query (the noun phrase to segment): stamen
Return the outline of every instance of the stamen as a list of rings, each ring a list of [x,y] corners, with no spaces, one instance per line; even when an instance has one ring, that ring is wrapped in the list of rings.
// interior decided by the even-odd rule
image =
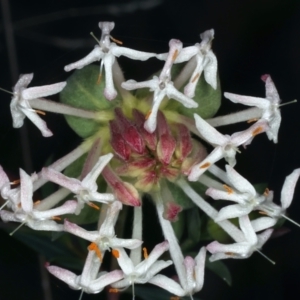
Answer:
[[[87,202],[88,205],[93,208],[97,210],[100,210],[100,207],[91,202]]]
[[[5,89],[1,88],[0,89],[1,90],[7,93],[14,95],[14,93]]]
[[[226,255],[233,256],[235,254],[232,252],[225,252]]]
[[[24,221],[14,230],[9,234],[11,236],[19,229],[26,223],[26,220]]]
[[[269,214],[263,211],[258,211],[259,214],[263,215],[267,215]]]
[[[11,182],[10,181],[10,185],[20,184],[18,183],[20,183],[20,179],[16,179],[18,180],[15,180]]]
[[[228,194],[232,194],[234,192],[232,188],[225,184],[223,186],[225,190],[226,190]]]
[[[270,190],[267,188],[266,188],[263,194],[266,198],[269,194]]]
[[[52,216],[51,218],[52,220],[61,221],[61,217],[57,216]]]
[[[102,254],[96,243],[92,242],[88,247],[88,250],[92,251],[96,251],[95,252],[101,263],[102,263],[103,259]]]
[[[204,164],[199,167],[200,169],[204,168],[208,168],[211,164],[208,162]]]
[[[143,250],[144,259],[147,259],[148,257],[148,253],[146,247],[145,247],[141,250]]]
[[[42,200],[38,200],[33,203],[34,206],[38,205],[41,201]]]
[[[118,250],[114,249],[112,249],[112,254],[115,258],[119,258],[120,254]]]
[[[102,75],[100,72],[97,79],[97,83],[95,84],[99,85],[101,83]]]
[[[256,251],[269,261],[271,263],[274,265],[276,264],[276,262],[272,260],[260,251],[261,250],[256,249]]]
[[[179,53],[180,52],[176,49],[172,57],[172,58],[173,63],[176,59]]]
[[[96,40],[99,45],[100,43],[100,42],[96,37],[93,32],[90,32],[90,35]]]
[[[283,214],[281,214],[282,217],[294,224],[299,227],[300,227],[300,224],[296,222],[290,218]]]
[[[152,110],[151,110],[149,111],[148,111],[145,117],[145,121],[146,119],[147,121],[150,116],[152,112]]]
[[[200,77],[200,73],[198,73],[193,77],[195,78],[192,78],[191,82],[193,83]]]
[[[45,112],[40,110],[35,110],[34,108],[34,111],[38,114],[42,115],[46,115],[46,113]]]
[[[109,291],[109,293],[119,293],[119,289],[115,288],[110,288]]]
[[[263,127],[261,126],[257,128],[252,132],[252,136],[255,136],[261,133],[262,131],[263,133]]]
[[[297,99],[284,103],[281,104],[277,107],[282,107],[282,106],[294,103],[298,102],[297,101]]]
[[[79,300],[81,300],[84,292],[84,290],[82,290],[80,294]]]
[[[110,39],[114,42],[118,44],[123,45],[123,42],[119,40],[114,38],[111,36],[110,35]]]
[[[248,124],[251,123],[255,122],[259,120],[258,118],[251,118],[253,119],[249,119],[247,122]]]
[[[8,201],[4,201],[6,202],[0,207],[0,212],[9,202],[9,200],[6,200]]]

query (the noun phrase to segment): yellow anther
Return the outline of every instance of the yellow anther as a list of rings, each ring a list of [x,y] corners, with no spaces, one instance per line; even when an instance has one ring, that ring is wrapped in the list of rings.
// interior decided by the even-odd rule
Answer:
[[[52,216],[51,218],[52,220],[61,221],[61,217],[57,216]]]
[[[209,162],[208,162],[204,164],[199,167],[200,169],[207,168],[211,165]]]
[[[266,188],[263,194],[266,198],[269,194],[270,190],[267,188]]]
[[[102,76],[101,72],[98,76],[97,80],[97,84],[98,86],[101,82]]]
[[[114,42],[121,45],[123,44],[123,42],[119,40],[114,38],[111,36],[110,35],[110,39]]]
[[[197,73],[193,78],[191,81],[193,83],[199,78],[200,74],[201,73]]]
[[[115,258],[119,258],[120,254],[118,250],[114,249],[112,249],[112,254]]]
[[[91,202],[87,202],[88,205],[93,208],[97,210],[100,210],[100,207]]]
[[[103,260],[102,254],[96,243],[93,242],[88,246],[88,250],[92,251],[96,251],[95,252],[101,263]]]
[[[147,121],[150,116],[152,112],[152,110],[151,110],[149,111],[148,111],[145,117],[145,118]]]
[[[148,253],[146,247],[145,247],[141,250],[143,250],[143,254],[145,260],[146,259],[148,258]]]
[[[246,122],[248,123],[252,123],[258,121],[258,118],[253,118],[251,119],[250,119]]]
[[[263,127],[261,126],[257,128],[252,132],[252,136],[255,136],[261,133],[262,131],[263,133]]]
[[[179,53],[180,52],[176,49],[172,57],[172,61],[175,61]]]
[[[34,110],[37,114],[44,115],[45,115],[47,114],[43,111],[39,110]]]
[[[225,184],[223,186],[225,190],[226,190],[228,194],[232,194],[234,192],[233,189]]]

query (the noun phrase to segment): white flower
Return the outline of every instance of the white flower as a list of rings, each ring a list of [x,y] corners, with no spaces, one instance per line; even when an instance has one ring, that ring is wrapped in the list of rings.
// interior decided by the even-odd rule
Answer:
[[[96,181],[99,175],[114,155],[110,153],[100,157],[90,172],[86,175],[82,181],[74,178],[70,178],[55,170],[50,168],[43,168],[42,172],[42,176],[47,179],[60,185],[70,190],[75,194],[78,201],[78,206],[75,213],[79,214],[85,203],[91,206],[97,208],[89,201],[94,201],[102,203],[107,203],[112,201],[115,199],[113,194],[107,193],[98,193],[97,191],[98,187]]]
[[[224,157],[227,162],[233,167],[236,163],[235,156],[239,146],[242,145],[246,145],[250,144],[254,136],[267,130],[268,126],[266,121],[261,120],[252,125],[251,127],[246,130],[232,134],[231,136],[227,135],[223,135],[220,133],[197,114],[194,114],[196,126],[199,132],[201,137],[203,138],[216,148],[201,162],[193,167],[188,177],[189,181],[195,181],[213,164],[219,160]]]
[[[276,219],[280,217],[283,217],[288,219],[293,222],[293,221],[286,217],[285,214],[286,209],[289,207],[292,201],[296,184],[300,175],[300,168],[296,169],[288,176],[286,178],[281,191],[281,206],[278,205],[273,202],[273,194],[270,190],[270,192],[265,202],[262,203],[256,208],[271,217]]]
[[[103,272],[99,273],[99,270],[101,263],[97,254],[95,250],[90,250],[87,257],[82,274],[78,276],[72,272],[62,268],[55,266],[51,266],[46,263],[46,267],[50,273],[66,283],[73,289],[82,289],[83,292],[90,293],[98,293],[102,291],[105,287],[123,278],[123,271],[117,270],[110,272]]]
[[[114,86],[113,79],[113,75],[112,68],[115,61],[115,57],[125,56],[131,59],[141,60],[143,61],[155,56],[155,53],[149,53],[138,51],[128,48],[124,47],[120,47],[115,44],[110,42],[110,32],[114,29],[115,23],[113,22],[99,22],[99,27],[102,31],[102,35],[98,45],[84,58],[74,63],[65,66],[65,71],[70,71],[74,69],[80,69],[89,64],[95,61],[101,61],[100,70],[100,77],[102,73],[103,64],[105,69],[105,84],[104,95],[108,100],[112,100],[116,97],[117,93]]]
[[[20,187],[20,198],[21,206],[16,208],[14,212],[11,212],[3,210],[0,213],[1,218],[5,222],[11,221],[15,222],[19,222],[26,225],[31,228],[36,230],[59,231],[63,230],[63,226],[53,221],[56,217],[60,215],[74,213],[77,205],[76,201],[67,201],[61,206],[53,209],[42,211],[35,209],[34,204],[32,199],[33,193],[32,178],[24,171],[20,168],[20,178],[21,182]]]
[[[213,255],[210,257],[210,261],[214,261],[222,259],[233,258],[238,259],[242,259],[250,257],[255,250],[259,252],[262,247],[272,234],[273,230],[269,228],[262,233],[257,235],[256,234],[252,226],[248,216],[243,216],[239,218],[240,228],[244,234],[245,240],[244,242],[235,243],[231,244],[222,244],[216,241],[209,244],[206,248]]]
[[[226,165],[227,176],[232,185],[234,189],[225,185],[226,191],[222,191],[214,188],[209,188],[206,192],[206,194],[216,200],[222,199],[232,201],[238,204],[230,205],[225,207],[220,210],[217,217],[214,221],[221,221],[227,219],[239,217],[249,214],[253,210],[257,208],[257,206],[264,202],[266,199],[266,195],[259,195],[249,181],[248,181],[237,172],[230,166]]]
[[[116,248],[118,254],[114,257],[116,257],[121,268],[124,274],[124,279],[120,281],[113,284],[112,287],[119,289],[123,289],[135,284],[144,284],[148,282],[154,284],[155,280],[152,282],[158,272],[172,264],[171,260],[167,261],[157,260],[164,252],[168,250],[169,246],[167,240],[155,246],[149,255],[150,256],[146,255],[143,261],[142,261],[135,266],[123,248]]]
[[[30,107],[30,101],[38,98],[56,94],[63,90],[67,82],[62,82],[50,85],[28,88],[27,87],[32,80],[33,74],[29,74],[21,75],[13,90],[13,95],[10,107],[13,120],[13,127],[18,128],[22,127],[26,116],[38,127],[44,137],[48,137],[53,135],[51,131],[47,127],[46,123],[40,118],[35,110]]]
[[[75,224],[65,220],[64,226],[64,230],[96,244],[99,250],[103,252],[112,248],[123,247],[130,249],[138,248],[142,243],[142,241],[135,239],[121,239],[116,237],[115,234],[114,226],[119,214],[119,212],[122,208],[122,203],[116,200],[111,204],[108,207],[105,220],[98,231],[88,231],[82,228]]]
[[[281,101],[275,86],[269,74],[265,74],[260,78],[265,82],[266,86],[266,98],[262,98],[246,96],[238,95],[225,92],[224,95],[225,97],[235,103],[240,103],[249,106],[256,106],[262,110],[262,118],[268,121],[269,128],[266,132],[269,139],[274,141],[274,143],[278,143],[278,133],[281,121],[281,114],[279,108]]]
[[[161,103],[165,97],[176,100],[181,103],[188,108],[194,108],[199,107],[197,103],[177,90],[174,86],[171,80],[171,68],[176,58],[180,52],[182,48],[182,43],[178,40],[172,39],[169,43],[170,50],[165,64],[159,77],[155,76],[150,80],[142,82],[137,82],[133,80],[129,80],[121,84],[123,88],[129,90],[133,90],[143,88],[148,88],[154,92],[153,98],[153,102],[152,107],[150,111],[147,115],[146,120],[144,126],[147,131],[151,133],[155,131],[157,123],[157,114],[159,107]]]

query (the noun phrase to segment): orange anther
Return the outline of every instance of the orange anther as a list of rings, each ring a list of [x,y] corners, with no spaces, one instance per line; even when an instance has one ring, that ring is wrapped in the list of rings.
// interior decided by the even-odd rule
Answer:
[[[10,185],[20,184],[18,183],[20,183],[20,179],[16,179],[18,180],[15,180],[11,182],[10,181]]]
[[[98,86],[101,82],[102,76],[101,72],[98,76],[97,80],[97,84]]]
[[[251,119],[250,119],[246,122],[248,123],[252,123],[258,121],[258,118],[253,118]]]
[[[145,117],[145,118],[147,121],[150,116],[152,112],[151,110],[149,111],[148,111]]]
[[[114,42],[121,45],[123,44],[123,42],[114,38],[111,36],[110,35],[110,39]]]
[[[235,254],[232,252],[225,252],[226,256],[227,255],[233,256]]]
[[[33,203],[34,206],[38,205],[41,201],[42,200],[38,200]]]
[[[119,258],[120,254],[118,250],[114,249],[112,249],[112,254],[115,258]]]
[[[199,78],[200,74],[201,73],[197,73],[191,81],[193,83],[194,82]]]
[[[148,257],[148,253],[146,248],[145,247],[141,250],[143,250],[144,259],[147,259]]]
[[[200,169],[204,168],[208,168],[211,164],[208,162],[204,164],[199,167]]]
[[[179,300],[181,298],[177,296],[173,296],[169,298],[171,299],[169,300]]]
[[[93,208],[97,210],[100,210],[100,207],[91,202],[87,202],[88,205]]]
[[[225,190],[226,190],[228,194],[232,194],[234,192],[233,189],[225,184],[223,186]]]
[[[256,128],[252,133],[252,136],[255,136],[261,133],[262,131],[263,133],[263,127],[259,126],[261,127]]]
[[[176,49],[172,57],[172,61],[175,61],[179,53],[177,49]]]
[[[37,114],[44,115],[45,115],[47,114],[43,111],[39,110],[34,110]]]
[[[61,217],[55,216],[51,217],[52,220],[61,221]]]
[[[264,215],[269,215],[267,213],[263,211],[259,211],[259,214]]]
[[[267,188],[266,188],[263,194],[266,198],[269,194],[270,190]]]
[[[92,251],[96,251],[95,252],[97,256],[101,262],[103,261],[102,254],[96,243],[92,242],[88,247],[88,250]]]
[[[109,293],[117,293],[120,291],[116,288],[110,288],[109,291]]]

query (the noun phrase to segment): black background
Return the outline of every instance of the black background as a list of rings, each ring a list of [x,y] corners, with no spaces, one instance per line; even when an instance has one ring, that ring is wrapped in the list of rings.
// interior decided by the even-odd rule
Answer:
[[[31,86],[45,85],[65,80],[68,75],[62,70],[65,65],[85,56],[95,43],[88,33],[92,31],[99,37],[100,33],[97,25],[99,21],[116,21],[113,36],[123,41],[126,47],[157,53],[167,51],[170,38],[180,39],[186,46],[199,42],[199,33],[211,28],[215,29],[214,51],[218,59],[222,90],[234,93],[263,97],[265,92],[260,76],[267,73],[271,74],[283,102],[300,98],[300,2],[296,0],[235,0],[177,1],[167,0],[121,1],[63,0],[43,1],[2,0],[0,30],[0,87],[10,90],[21,73],[35,73]],[[268,242],[263,251],[278,263],[273,266],[256,253],[247,261],[227,261],[233,275],[233,286],[229,287],[213,274],[207,272],[203,290],[198,296],[203,299],[297,299],[300,291],[300,229],[290,224],[284,224],[292,230],[286,235]],[[30,153],[26,151],[23,160],[20,139],[20,130],[12,128],[9,108],[10,96],[1,91],[0,108],[0,162],[11,178],[17,178],[19,166],[28,171],[39,171],[49,156],[60,157],[75,147],[80,141],[67,126],[62,116],[48,113],[46,117],[48,127],[54,132],[54,137],[45,139],[34,126],[26,120]],[[279,201],[281,188],[285,177],[300,165],[299,153],[300,149],[300,103],[281,108],[283,119],[279,134],[279,143],[275,145],[267,140],[266,136],[259,136],[240,158],[237,168],[253,183],[268,182],[269,188],[275,191],[275,199]],[[40,277],[38,255],[0,231],[0,299],[44,299]],[[143,80],[161,67],[161,62],[142,63],[121,59],[120,63],[127,79]],[[78,299],[79,293],[71,292],[65,284],[51,278],[52,299]],[[300,223],[300,188],[298,184],[293,202],[289,210],[289,216]],[[5,26],[9,17],[13,25],[10,37],[16,47],[8,48]],[[223,99],[221,114],[241,109]],[[240,127],[230,126],[220,130],[230,134]],[[94,296],[84,295],[84,299],[105,299],[105,294]],[[3,15],[9,1],[10,14]]]

